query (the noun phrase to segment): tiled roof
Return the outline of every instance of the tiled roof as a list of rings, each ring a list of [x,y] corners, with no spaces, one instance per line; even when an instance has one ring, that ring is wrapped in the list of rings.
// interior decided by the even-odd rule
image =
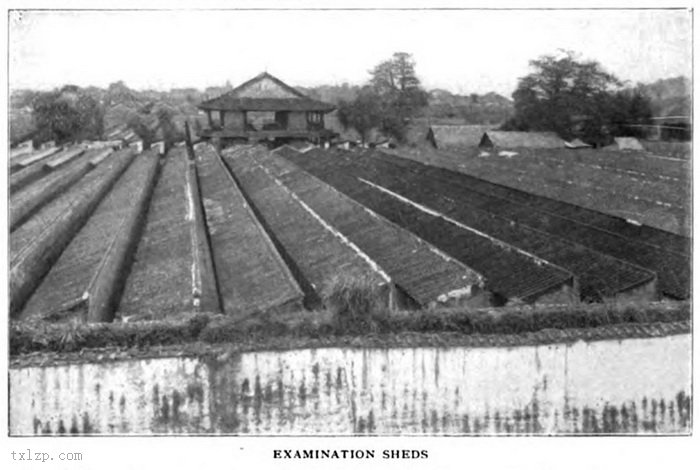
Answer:
[[[573,285],[573,277],[571,273],[557,267],[538,262],[495,240],[461,228],[442,219],[424,212],[366,184],[361,183],[352,172],[361,166],[354,162],[356,155],[342,152],[333,153],[317,149],[303,154],[290,150],[284,150],[283,156],[385,218],[410,231],[476,271],[484,275],[488,289],[504,297],[535,301],[538,297],[567,285]]]
[[[487,131],[482,140],[481,145],[490,144],[496,147],[509,148],[529,147],[532,148],[565,148],[565,141],[554,133],[548,132],[525,132],[503,131]]]
[[[301,286],[307,295],[307,307],[319,307],[323,289],[334,276],[346,272],[360,273],[371,280],[377,286],[389,283],[389,279],[385,279],[382,272],[376,269],[365,254],[358,250],[340,235],[330,226],[310,207],[302,202],[292,190],[284,185],[265,167],[261,166],[256,158],[268,153],[266,149],[239,147],[224,152],[224,159],[233,172],[264,226],[273,234],[283,256],[288,256],[290,266],[294,266]]]
[[[199,109],[210,110],[249,111],[314,111],[329,112],[335,109],[333,105],[309,98],[297,90],[271,75],[265,72],[242,84],[226,94],[203,102],[199,105]],[[263,96],[246,96],[246,91],[250,89],[255,85],[263,81],[267,81],[277,86],[286,97],[265,96],[263,92],[257,92]]]
[[[474,147],[478,146],[485,132],[492,128],[488,126],[468,125],[432,125],[429,132],[432,132],[432,135],[438,148],[461,147]]]
[[[308,98],[238,98],[229,94],[201,103],[198,107],[207,110],[246,111],[314,111],[329,112],[335,109],[333,105]]]
[[[268,157],[268,166],[291,190],[329,223],[370,256],[392,279],[404,291],[420,305],[426,306],[459,291],[482,288],[483,278],[478,272],[427,243],[416,235],[372,211],[326,183],[281,157],[276,155]]]

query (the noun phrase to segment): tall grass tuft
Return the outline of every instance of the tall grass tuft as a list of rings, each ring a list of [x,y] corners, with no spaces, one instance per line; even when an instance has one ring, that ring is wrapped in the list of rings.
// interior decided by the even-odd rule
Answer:
[[[382,300],[384,286],[380,286],[368,276],[358,273],[349,272],[336,275],[327,282],[322,291],[322,298],[324,306],[331,314],[334,328],[337,334],[347,334],[371,332],[378,332],[387,315],[387,309]]]

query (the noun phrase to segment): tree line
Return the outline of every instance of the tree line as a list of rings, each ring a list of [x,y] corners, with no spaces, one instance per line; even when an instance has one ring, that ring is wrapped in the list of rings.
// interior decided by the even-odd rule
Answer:
[[[595,145],[607,144],[614,136],[643,136],[652,116],[651,100],[638,88],[629,87],[595,61],[581,59],[571,51],[558,55],[545,55],[529,62],[533,71],[518,80],[517,88],[512,95],[514,111],[502,126],[502,130],[537,131],[552,131],[567,139],[579,138]],[[167,142],[182,138],[182,131],[174,125],[175,111],[164,105],[152,103],[141,104],[123,82],[115,82],[106,91],[69,85],[53,91],[29,93],[24,100],[31,109],[36,131],[34,141],[54,140],[60,142],[102,139],[105,129],[105,111],[116,104],[127,102],[136,108],[127,115],[126,124],[146,142],[152,142],[158,128]],[[416,73],[416,63],[410,53],[397,52],[369,71],[369,80],[361,86],[354,99],[341,100],[338,105],[338,119],[343,127],[355,129],[365,142],[374,130],[401,143],[412,119],[422,116],[435,116],[435,110],[429,111],[428,95]],[[475,102],[479,98],[474,94],[471,99]]]
[[[502,125],[502,130],[532,131],[548,131],[556,133],[565,139],[579,138],[595,145],[606,145],[615,136],[627,136],[644,137],[652,115],[651,100],[638,88],[631,88],[611,73],[606,72],[597,61],[582,60],[573,52],[565,51],[563,55],[545,55],[529,62],[533,72],[519,79],[516,90],[512,95],[514,107],[512,115]],[[399,52],[370,71],[370,80],[363,86],[355,100],[339,102],[338,113],[340,123],[347,128],[355,128],[365,141],[374,128],[400,141],[404,140],[407,126],[412,119],[421,115],[428,104],[428,94],[421,86],[415,71],[415,62],[409,53]],[[427,115],[435,115],[435,109]]]
[[[520,79],[513,95],[515,111],[514,116],[504,124],[503,130],[536,131],[551,131],[566,139],[578,138],[597,146],[608,144],[614,136],[625,136],[644,137],[646,126],[651,123],[652,111],[651,100],[637,88],[625,87],[623,82],[611,73],[606,72],[597,61],[581,60],[572,51],[562,51],[561,56],[546,55],[529,62],[533,71]]]
[[[183,138],[183,132],[175,125],[176,112],[164,104],[151,102],[141,103],[122,82],[114,82],[105,91],[94,87],[83,88],[73,85],[67,85],[55,90],[43,92],[30,91],[22,93],[13,105],[17,108],[30,108],[34,130],[26,136],[32,139],[36,145],[50,140],[60,144],[90,140],[100,140],[105,138],[105,115],[115,106],[126,103],[128,112],[124,117],[124,124],[142,139],[146,148],[158,138],[164,140],[166,148]]]

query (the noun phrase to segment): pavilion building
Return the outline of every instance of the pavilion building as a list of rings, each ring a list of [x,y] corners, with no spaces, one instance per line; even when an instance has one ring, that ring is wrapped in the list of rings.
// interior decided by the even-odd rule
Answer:
[[[320,144],[330,141],[336,134],[332,131],[325,128],[324,115],[334,110],[334,105],[312,99],[268,73],[264,72],[227,93],[215,98],[204,101],[198,107],[207,114],[208,127],[199,132],[199,137],[220,147],[224,147],[234,143],[245,143],[264,142],[274,145],[278,145],[295,141],[305,141]]]

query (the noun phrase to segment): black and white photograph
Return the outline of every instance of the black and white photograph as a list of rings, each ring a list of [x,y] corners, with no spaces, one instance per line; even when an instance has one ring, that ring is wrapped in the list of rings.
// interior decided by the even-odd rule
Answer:
[[[493,460],[472,465],[478,468],[528,468],[540,459],[498,467],[510,448],[588,446],[550,468],[622,468],[654,451],[647,464],[676,466],[693,436],[692,236],[693,232],[693,11],[690,5],[588,8],[472,8],[465,5],[293,5],[119,5],[109,8],[66,5],[10,6],[6,10],[6,223],[7,389],[4,468],[124,468],[140,468],[139,459],[120,448],[167,448],[171,459],[188,447],[217,446],[221,456],[171,462],[167,468],[219,465],[220,469],[241,466],[462,468],[473,446],[489,447]],[[593,451],[597,444],[640,449],[610,462]],[[664,441],[684,451],[655,449]]]

